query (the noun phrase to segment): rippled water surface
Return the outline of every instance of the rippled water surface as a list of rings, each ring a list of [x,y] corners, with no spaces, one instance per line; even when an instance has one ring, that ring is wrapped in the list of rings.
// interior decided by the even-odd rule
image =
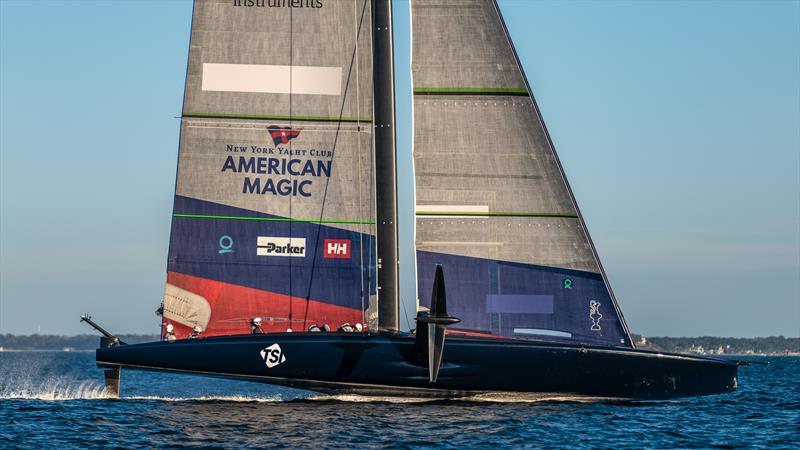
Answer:
[[[740,389],[733,394],[657,402],[625,402],[589,401],[566,397],[544,400],[487,399],[477,398],[453,401],[403,400],[349,396],[335,397],[259,384],[201,377],[144,372],[122,371],[123,394],[121,399],[106,399],[102,391],[102,371],[95,366],[93,352],[0,352],[0,447],[42,448],[99,447],[266,447],[398,447],[405,448],[438,447],[659,448],[736,448],[740,447],[793,448],[800,446],[800,357],[753,358],[771,363],[740,368]]]

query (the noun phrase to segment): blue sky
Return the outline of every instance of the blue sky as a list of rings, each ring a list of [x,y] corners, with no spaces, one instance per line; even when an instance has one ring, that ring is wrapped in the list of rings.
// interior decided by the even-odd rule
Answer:
[[[800,2],[593,2],[501,1],[501,7],[529,80],[631,330],[650,335],[800,336]],[[77,321],[79,313],[90,312],[113,331],[157,333],[160,323],[152,313],[162,296],[178,140],[178,133],[191,15],[190,1],[38,2],[0,1],[0,333],[34,333],[40,324],[42,332],[71,334],[89,331]],[[410,180],[410,90],[408,69],[408,3],[395,1],[400,179]],[[412,201],[408,183],[401,193],[402,260],[410,260]],[[413,299],[413,280],[405,270],[403,278],[403,297]]]

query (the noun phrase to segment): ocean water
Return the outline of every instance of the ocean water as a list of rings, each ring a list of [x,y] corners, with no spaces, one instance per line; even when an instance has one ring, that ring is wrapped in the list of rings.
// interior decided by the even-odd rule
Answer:
[[[430,400],[332,396],[253,383],[192,376],[123,370],[121,399],[109,399],[104,396],[101,370],[94,365],[94,352],[0,352],[0,448],[46,448],[108,447],[127,448],[269,447],[286,448],[425,448],[434,447],[457,448],[501,447],[506,448],[800,448],[800,357],[750,358],[771,364],[740,367],[739,390],[732,394],[665,401],[613,401],[562,396],[554,398]]]

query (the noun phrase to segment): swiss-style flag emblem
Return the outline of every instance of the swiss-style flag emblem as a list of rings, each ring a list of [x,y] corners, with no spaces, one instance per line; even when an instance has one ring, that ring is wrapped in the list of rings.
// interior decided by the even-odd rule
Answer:
[[[323,244],[324,246],[324,258],[350,258],[351,244],[351,240],[341,239],[325,239]]]

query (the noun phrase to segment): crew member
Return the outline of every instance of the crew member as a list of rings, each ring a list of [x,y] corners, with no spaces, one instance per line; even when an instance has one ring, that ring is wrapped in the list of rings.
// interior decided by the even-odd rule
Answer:
[[[320,332],[322,331],[319,326],[315,323],[308,327],[308,332]]]
[[[260,317],[256,317],[252,319],[251,324],[251,334],[264,334],[264,332],[261,327],[261,324],[262,320]]]
[[[189,337],[189,339],[193,339],[198,338],[201,332],[202,332],[202,328],[198,325],[196,325],[193,330],[192,334]]]
[[[169,342],[173,342],[177,339],[174,333],[174,326],[170,323],[166,325],[166,331],[164,337],[165,340]]]
[[[354,329],[351,324],[347,323],[344,323],[338,328],[337,332],[341,332],[350,333],[354,331]]]

